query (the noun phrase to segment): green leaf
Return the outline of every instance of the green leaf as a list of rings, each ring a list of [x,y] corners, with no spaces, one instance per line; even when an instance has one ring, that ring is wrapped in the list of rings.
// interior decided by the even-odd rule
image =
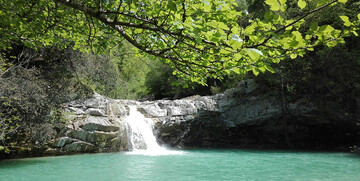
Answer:
[[[222,22],[218,22],[218,27],[225,30],[230,30],[229,27]]]
[[[212,4],[209,2],[205,0],[203,1],[204,5],[204,11],[206,12],[210,12],[211,10]]]
[[[221,40],[215,37],[212,37],[210,40],[210,41],[215,42],[219,42]]]
[[[244,42],[243,41],[237,34],[233,34],[231,37],[232,40],[242,43],[240,42]]]
[[[272,73],[276,73],[275,72],[271,66],[269,65],[264,65],[266,69],[267,70]]]
[[[306,2],[302,0],[298,0],[298,3],[297,3],[300,8],[303,9],[305,8],[307,4],[306,3]]]
[[[205,24],[214,28],[218,28],[219,25],[218,22],[217,22],[213,20],[213,21],[208,22]]]
[[[267,0],[264,2],[270,6],[270,10],[274,11],[278,11],[280,10],[284,12],[285,10],[285,4],[287,0]]]
[[[317,7],[319,7],[324,5],[330,1],[328,0],[318,0],[316,1],[317,3]]]
[[[232,40],[231,39],[229,43],[231,47],[235,50],[236,50],[242,47],[243,43],[242,43],[238,41]]]
[[[236,67],[233,69],[233,72],[237,73],[235,74],[240,74],[240,69]]]
[[[248,51],[254,52],[262,56],[264,56],[262,52],[259,50],[254,48],[250,48],[249,50],[248,48]]]
[[[357,32],[356,31],[352,31],[352,32],[355,36],[359,36]]]
[[[311,24],[310,29],[312,31],[317,31],[318,29],[318,24],[319,23],[315,22]]]
[[[357,17],[360,21],[360,12],[357,16]]]
[[[222,54],[230,54],[232,52],[230,51],[225,49],[221,49],[219,53]]]
[[[275,11],[281,10],[280,9],[280,5],[277,0],[266,0],[265,3],[270,6],[270,10]]]
[[[253,73],[256,77],[259,73],[259,72],[255,66],[252,70]]]
[[[252,34],[255,30],[256,25],[255,24],[251,24],[251,25],[246,27],[245,30],[245,34],[248,35]]]
[[[337,44],[337,42],[335,41],[330,41],[326,43],[326,46],[331,47],[335,47]]]
[[[5,148],[2,146],[0,146],[0,151],[4,150]]]
[[[297,54],[292,54],[291,53],[290,58],[293,59],[297,58]]]
[[[168,1],[168,8],[173,11],[176,11],[177,10],[176,5],[174,1]]]
[[[242,58],[242,54],[240,53],[238,53],[234,55],[235,60],[240,60]]]
[[[183,22],[181,21],[177,21],[172,24],[175,26],[177,26],[178,29],[184,29],[185,28]]]
[[[337,1],[341,3],[345,3],[349,0],[339,0]]]
[[[320,27],[319,30],[321,32],[325,34],[332,33],[330,32],[334,31],[334,28],[332,26],[328,25],[324,25]]]
[[[264,67],[259,67],[258,69],[263,73],[267,72],[266,71],[266,68]]]
[[[252,60],[256,61],[261,58],[259,57],[264,55],[263,54],[263,53],[257,49],[251,48],[249,49],[247,49],[247,53]]]
[[[340,18],[344,21],[344,25],[347,26],[351,26],[351,22],[350,22],[348,17],[346,16],[340,16]]]

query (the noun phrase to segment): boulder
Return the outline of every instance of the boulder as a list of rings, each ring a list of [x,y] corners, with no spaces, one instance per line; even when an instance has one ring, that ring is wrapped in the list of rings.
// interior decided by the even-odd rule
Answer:
[[[106,116],[105,113],[105,111],[100,109],[92,108],[88,108],[86,111],[86,113],[92,116]]]
[[[160,104],[148,104],[150,105],[145,105],[140,108],[141,112],[149,117],[163,117],[168,115],[168,110],[166,109],[161,108],[159,105]]]
[[[81,141],[77,141],[70,144],[65,145],[61,150],[67,153],[77,153],[79,152],[84,153],[95,152],[96,150],[95,146],[86,142]]]
[[[102,131],[106,132],[117,131],[119,130],[119,127],[113,124],[109,121],[107,117],[102,117],[92,116],[88,116],[80,126],[80,128],[81,128],[86,131]]]
[[[191,107],[182,107],[172,106],[168,106],[167,109],[167,116],[179,116],[192,115],[197,113],[197,108],[193,107],[189,106]]]
[[[109,105],[108,112],[108,116],[112,117],[116,117],[118,118],[122,117],[127,116],[128,112],[128,110],[124,107],[126,106],[116,103],[110,103]]]
[[[68,133],[69,137],[73,138],[89,143],[96,145],[100,145],[118,136],[118,133],[116,132],[110,132],[94,131],[90,132],[81,130],[73,130],[69,135]],[[99,147],[103,147],[105,146],[101,146]]]
[[[73,139],[69,137],[61,137],[57,139],[53,142],[48,145],[52,147],[56,147],[61,148],[65,146],[63,145],[69,144],[75,141],[73,140],[75,139]]]

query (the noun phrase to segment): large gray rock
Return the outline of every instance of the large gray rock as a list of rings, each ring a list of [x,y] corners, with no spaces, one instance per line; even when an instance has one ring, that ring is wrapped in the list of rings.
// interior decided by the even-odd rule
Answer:
[[[72,153],[77,152],[77,153],[81,152],[82,153],[95,152],[96,150],[95,146],[86,142],[80,141],[76,141],[78,142],[73,142],[70,144],[65,145],[61,150],[66,153]]]
[[[197,108],[193,107],[180,107],[174,106],[171,106],[167,107],[168,116],[180,116],[196,114],[197,112]]]
[[[65,146],[66,144],[70,144],[70,143],[74,142],[74,139],[67,137],[61,137],[55,140],[51,144],[52,147],[56,147],[61,148]]]
[[[145,105],[141,107],[143,111],[142,112],[146,115],[150,117],[164,117],[168,115],[168,113],[167,109],[164,109],[159,106],[160,105],[155,103],[150,103],[152,104]]]
[[[105,113],[105,111],[101,109],[92,108],[88,108],[85,113],[93,116],[106,116]]]
[[[109,103],[108,112],[108,116],[118,118],[122,117],[127,116],[128,111],[127,110],[125,106],[118,103]]]
[[[117,131],[119,130],[119,127],[113,124],[109,121],[107,117],[102,117],[90,116],[85,119],[85,120],[79,127],[86,131],[102,131],[106,132]]]

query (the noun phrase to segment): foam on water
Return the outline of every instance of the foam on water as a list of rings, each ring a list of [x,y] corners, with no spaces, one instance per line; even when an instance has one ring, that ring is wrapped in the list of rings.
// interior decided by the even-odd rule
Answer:
[[[126,154],[131,155],[137,155],[154,156],[158,156],[175,155],[182,155],[186,153],[185,151],[169,150],[165,148],[160,149],[162,150],[135,150],[128,152],[126,152]]]

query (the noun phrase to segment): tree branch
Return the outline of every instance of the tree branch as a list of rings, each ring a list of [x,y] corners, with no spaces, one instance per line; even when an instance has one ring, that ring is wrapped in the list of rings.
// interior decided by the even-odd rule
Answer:
[[[336,3],[339,0],[332,0],[332,1],[326,4],[315,9],[308,12],[297,19],[291,23],[279,29],[272,33],[276,34],[295,24],[308,16],[325,8],[331,5],[332,4]],[[273,36],[274,35],[271,35],[264,40],[264,41],[259,44],[253,45],[246,47],[247,48],[255,48],[263,45],[267,43]]]

